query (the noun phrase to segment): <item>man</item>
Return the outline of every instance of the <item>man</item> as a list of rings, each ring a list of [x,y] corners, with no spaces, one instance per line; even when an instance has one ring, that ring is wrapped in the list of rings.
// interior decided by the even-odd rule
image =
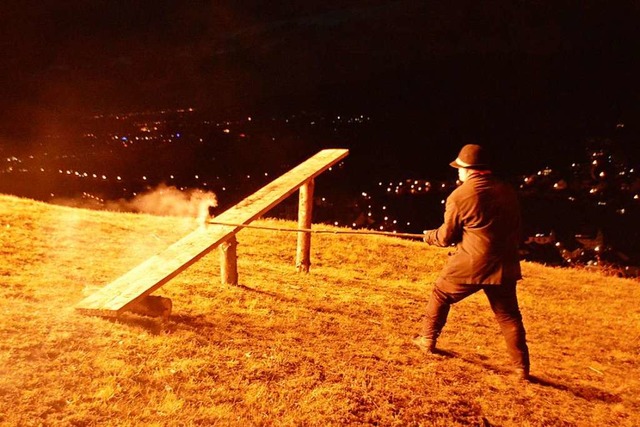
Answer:
[[[434,286],[428,303],[421,335],[412,341],[426,353],[436,353],[436,341],[446,322],[451,305],[481,290],[485,293],[506,341],[508,352],[516,367],[516,375],[528,381],[530,363],[524,328],[516,294],[516,282],[522,278],[521,274],[518,251],[520,236],[521,219],[517,194],[513,188],[500,180],[492,173],[485,148],[474,143],[463,146],[458,156],[450,165],[458,170],[459,180],[463,183],[447,197],[443,224],[439,228],[424,231],[424,241],[429,244],[444,247],[457,244],[456,252],[449,258]]]

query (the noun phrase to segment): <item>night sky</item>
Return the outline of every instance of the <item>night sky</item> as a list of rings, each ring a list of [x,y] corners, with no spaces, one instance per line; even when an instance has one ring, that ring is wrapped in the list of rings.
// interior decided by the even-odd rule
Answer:
[[[192,106],[218,115],[308,109],[332,111],[363,111],[409,129],[402,138],[413,145],[421,138],[457,145],[467,140],[490,141],[510,147],[511,151],[543,141],[558,150],[558,140],[570,145],[588,136],[603,134],[622,121],[630,134],[638,134],[640,61],[640,4],[636,1],[435,1],[413,0],[381,1],[298,1],[288,2],[248,0],[220,1],[71,1],[47,0],[3,3],[0,7],[0,134],[3,143],[24,140],[79,113],[119,112]]]

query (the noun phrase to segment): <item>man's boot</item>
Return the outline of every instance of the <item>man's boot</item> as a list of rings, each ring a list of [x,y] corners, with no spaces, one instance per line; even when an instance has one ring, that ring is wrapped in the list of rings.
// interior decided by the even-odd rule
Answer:
[[[428,338],[424,336],[418,336],[412,340],[413,344],[420,348],[422,352],[431,354],[436,352],[436,341]]]

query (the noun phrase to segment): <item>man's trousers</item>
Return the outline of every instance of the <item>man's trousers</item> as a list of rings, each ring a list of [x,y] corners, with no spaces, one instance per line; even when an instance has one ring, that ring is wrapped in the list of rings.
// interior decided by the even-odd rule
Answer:
[[[508,352],[516,367],[521,368],[528,372],[530,363],[525,330],[519,308],[516,292],[516,282],[498,285],[453,284],[441,278],[436,281],[429,300],[423,324],[422,335],[435,342],[440,334],[446,322],[451,305],[479,291],[484,290],[506,342]]]

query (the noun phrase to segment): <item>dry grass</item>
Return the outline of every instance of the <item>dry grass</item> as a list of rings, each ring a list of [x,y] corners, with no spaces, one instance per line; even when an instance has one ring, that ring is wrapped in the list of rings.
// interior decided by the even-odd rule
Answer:
[[[80,300],[195,228],[194,220],[73,209],[0,195],[0,425],[20,426],[55,425],[182,425],[329,426],[352,425],[410,426],[640,426],[639,282],[584,271],[557,269],[524,262],[525,279],[520,286],[520,299],[532,356],[533,383],[523,384],[511,378],[503,341],[484,296],[479,293],[455,306],[439,344],[449,355],[425,357],[409,343],[417,331],[430,288],[446,258],[446,251],[416,242],[377,236],[317,234],[312,237],[312,264],[310,274],[294,273],[296,234],[246,229],[238,234],[240,286],[220,285],[218,251],[211,253],[154,293],[173,299],[174,312],[166,325],[158,319],[127,314],[114,321],[80,314],[72,307]],[[261,220],[260,225],[295,225],[274,220]]]

